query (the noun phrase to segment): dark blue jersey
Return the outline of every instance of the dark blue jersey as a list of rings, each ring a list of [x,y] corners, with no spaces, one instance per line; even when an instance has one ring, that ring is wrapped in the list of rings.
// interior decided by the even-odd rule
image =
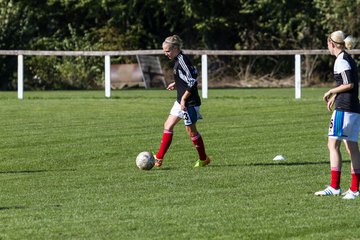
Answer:
[[[334,76],[337,87],[344,84],[348,84],[352,83],[353,87],[351,90],[337,94],[335,101],[335,109],[343,111],[350,112],[360,113],[360,106],[358,96],[358,78],[357,67],[355,62],[351,56],[347,52],[343,51],[337,56],[334,66]]]
[[[175,58],[173,71],[175,80],[175,86],[177,90],[177,102],[181,104],[181,99],[184,94],[187,89],[191,94],[186,101],[186,106],[201,106],[201,101],[198,92],[197,70],[192,64],[188,57],[181,52]]]

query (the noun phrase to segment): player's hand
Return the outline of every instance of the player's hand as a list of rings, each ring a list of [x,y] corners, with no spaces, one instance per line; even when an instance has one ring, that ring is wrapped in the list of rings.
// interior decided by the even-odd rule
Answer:
[[[330,92],[330,90],[324,94],[323,99],[326,103],[327,102],[329,101],[329,97],[333,94]]]
[[[330,111],[332,111],[332,108],[334,104],[335,100],[335,94],[333,97],[328,100],[327,105],[327,109]]]
[[[185,101],[186,103],[186,101],[182,99],[181,98],[180,106],[181,104],[181,109],[182,111],[186,111]]]
[[[170,83],[167,87],[167,90],[174,90],[175,88],[175,82],[172,82],[174,83]]]

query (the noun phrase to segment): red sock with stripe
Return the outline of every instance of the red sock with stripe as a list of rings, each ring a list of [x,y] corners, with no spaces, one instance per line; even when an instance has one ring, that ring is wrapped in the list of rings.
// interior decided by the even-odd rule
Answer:
[[[192,141],[198,153],[200,161],[201,160],[206,160],[206,156],[205,149],[202,137],[201,136],[199,132],[196,136],[192,137],[191,138]]]
[[[156,153],[156,158],[159,159],[163,159],[165,154],[170,146],[171,144],[173,135],[173,131],[165,130],[164,130],[161,142],[160,148],[157,154]]]
[[[341,170],[340,168],[336,167],[332,167],[331,170],[331,182],[330,186],[335,189],[339,189],[340,187]]]
[[[352,179],[350,189],[351,191],[355,192],[359,190],[359,186],[360,174],[360,169],[354,169],[353,171],[352,169],[351,176],[352,174]]]

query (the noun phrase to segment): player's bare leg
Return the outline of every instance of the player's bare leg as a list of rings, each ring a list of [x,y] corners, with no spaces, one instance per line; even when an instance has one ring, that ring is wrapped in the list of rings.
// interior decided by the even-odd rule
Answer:
[[[331,181],[330,186],[329,186],[325,189],[321,191],[316,192],[315,195],[322,196],[340,195],[341,191],[340,188],[340,179],[341,175],[342,159],[340,150],[341,142],[342,141],[332,138],[328,138],[328,145],[330,161],[331,173]]]

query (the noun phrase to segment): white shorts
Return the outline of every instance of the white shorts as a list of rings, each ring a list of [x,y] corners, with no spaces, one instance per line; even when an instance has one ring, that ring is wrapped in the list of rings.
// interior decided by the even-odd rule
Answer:
[[[360,126],[360,114],[351,112],[345,112],[337,110],[335,110],[332,115],[330,122],[329,131],[329,135],[328,133],[329,138],[333,138],[341,140],[345,140],[354,142],[358,142],[358,137]]]
[[[176,100],[170,112],[170,115],[172,115],[185,120],[184,121],[185,126],[188,126],[193,124],[197,122],[197,120],[202,119],[202,117],[200,113],[200,106],[187,107],[187,111],[183,111],[181,108],[181,106]]]

